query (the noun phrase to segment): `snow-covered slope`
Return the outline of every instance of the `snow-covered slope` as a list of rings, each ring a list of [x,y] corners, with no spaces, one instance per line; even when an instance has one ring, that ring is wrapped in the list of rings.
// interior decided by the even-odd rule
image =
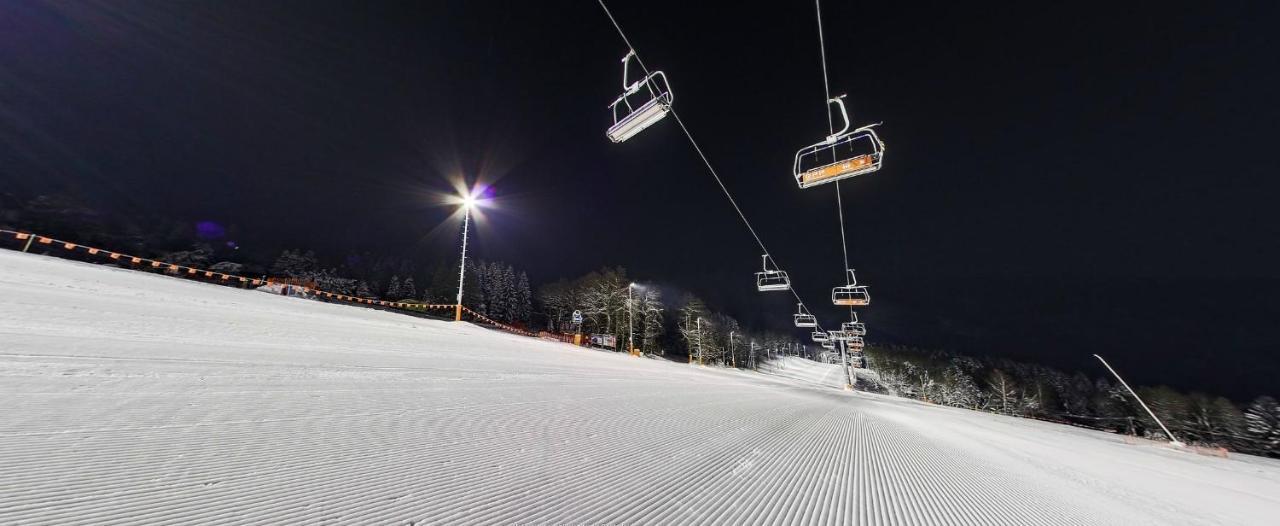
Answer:
[[[846,381],[846,372],[838,365],[821,363],[801,358],[788,356],[763,363],[757,368],[760,372],[792,379],[805,383],[834,388],[844,388]]]
[[[1125,445],[1120,436],[843,391],[779,377],[639,359],[499,333],[477,327],[232,289],[0,250],[0,524],[305,524],[510,523],[1273,524],[1280,515],[1280,463],[1251,457],[1215,458],[1160,447]]]

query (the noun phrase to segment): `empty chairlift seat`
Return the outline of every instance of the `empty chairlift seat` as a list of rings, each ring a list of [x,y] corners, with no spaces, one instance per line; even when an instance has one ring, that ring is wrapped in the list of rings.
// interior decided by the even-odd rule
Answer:
[[[853,269],[848,269],[848,281],[847,285],[834,287],[832,291],[832,303],[837,306],[864,306],[869,305],[870,298],[867,286],[861,285],[857,285],[856,277]]]
[[[827,333],[822,331],[815,331],[811,333],[811,338],[813,342],[819,343],[828,342],[830,339]]]
[[[620,143],[639,133],[660,120],[670,112],[673,100],[673,94],[663,71],[655,71],[628,85],[627,79],[630,59],[636,56],[632,49],[623,57],[623,93],[610,105],[614,123],[607,131],[607,135],[612,142]]]
[[[838,105],[844,124],[841,130],[827,137],[822,142],[800,149],[796,154],[792,173],[801,189],[877,171],[881,167],[884,151],[884,144],[874,130],[875,124],[861,127],[849,132],[850,125],[842,96],[828,100]]]
[[[796,327],[801,328],[812,328],[817,326],[816,317],[808,313],[802,304],[798,304],[798,312],[794,316],[793,320]]]
[[[788,274],[784,271],[776,269],[769,268],[769,257],[766,253],[762,258],[763,267],[762,271],[756,273],[756,280],[758,291],[785,291],[790,289],[790,283]]]
[[[866,333],[865,323],[856,322],[843,322],[841,329],[842,331],[852,336],[864,336]]]
[[[865,349],[865,345],[864,340],[860,337],[855,336],[850,338],[845,342],[848,349],[853,352],[861,352]]]

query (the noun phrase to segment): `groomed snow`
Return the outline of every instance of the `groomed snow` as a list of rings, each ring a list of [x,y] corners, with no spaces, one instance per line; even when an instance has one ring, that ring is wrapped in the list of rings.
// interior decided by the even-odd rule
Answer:
[[[1154,445],[1125,445],[1123,437],[1058,425],[934,406],[824,387],[831,367],[786,364],[795,378],[704,368],[587,350],[457,324],[229,288],[0,250],[0,524],[312,524],[504,523],[1141,524],[1275,524],[1280,514],[1280,462],[1243,456],[1222,459]]]

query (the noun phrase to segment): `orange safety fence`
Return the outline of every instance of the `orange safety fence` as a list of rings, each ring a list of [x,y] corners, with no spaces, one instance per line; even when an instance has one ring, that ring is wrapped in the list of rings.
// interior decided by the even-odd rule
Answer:
[[[27,241],[22,251],[28,251],[33,241],[45,245],[59,244],[64,250],[75,252],[82,250],[89,255],[102,255],[113,260],[127,259],[133,266],[148,265],[152,268],[164,268],[166,272],[216,279],[220,281],[257,286],[269,284],[280,284],[302,293],[331,300],[343,301],[358,304],[402,309],[424,313],[430,310],[455,310],[457,304],[433,304],[410,302],[401,302],[366,298],[322,290],[319,288],[279,282],[272,278],[251,278],[222,272],[175,264],[82,245],[32,233],[0,229],[0,238],[9,235],[20,241]],[[517,327],[501,323],[462,306],[462,310],[477,320],[505,331],[536,338],[536,334]]]

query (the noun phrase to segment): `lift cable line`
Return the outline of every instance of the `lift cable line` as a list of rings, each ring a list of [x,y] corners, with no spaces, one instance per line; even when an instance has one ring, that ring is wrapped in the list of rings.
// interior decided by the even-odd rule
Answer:
[[[823,28],[820,0],[815,0],[815,10],[817,22],[821,64],[824,90],[824,94],[827,104],[825,109],[829,127],[828,141],[834,141],[838,135],[835,130],[831,106],[832,101],[837,102],[845,125],[840,134],[845,132],[849,125],[849,118],[843,100],[844,94],[834,99],[830,95],[828,66],[825,51],[825,40]],[[865,299],[869,304],[869,296],[865,286],[856,288],[856,278],[849,262],[847,237],[843,215],[842,195],[839,178],[834,181],[843,260],[843,269],[846,274],[846,285],[843,291],[833,290],[833,303],[842,304],[837,300],[837,296],[844,296],[846,301],[850,295]],[[850,304],[850,314],[852,322],[857,322],[856,314]],[[797,168],[799,165],[799,153],[797,159]],[[872,143],[879,142],[877,137]]]
[[[858,322],[854,305],[869,305],[870,297],[865,286],[857,287],[854,271],[849,264],[848,245],[845,227],[840,179],[851,177],[878,169],[883,148],[873,131],[869,130],[874,159],[873,163],[868,163],[869,158],[862,155],[841,160],[838,148],[850,125],[850,120],[843,99],[844,95],[833,99],[830,92],[820,0],[815,0],[815,11],[817,22],[819,43],[829,134],[824,142],[829,143],[832,155],[830,164],[819,163],[819,167],[803,171],[802,161],[806,152],[812,153],[816,162],[823,151],[822,144],[798,151],[793,169],[797,182],[803,190],[807,179],[819,185],[825,179],[834,180],[843,260],[843,268],[846,272],[846,286],[832,289],[832,302],[836,305],[845,305],[849,306],[850,322],[843,323],[837,337],[830,338],[840,343],[841,367],[846,372],[846,388],[851,388],[855,380],[846,353],[850,350],[861,353],[864,347],[861,335],[865,333],[865,326]],[[833,101],[839,106],[844,125],[839,133],[835,131],[831,105]],[[851,147],[857,130],[849,136],[848,143]]]
[[[825,100],[830,101],[831,97],[830,93],[828,68],[825,53],[825,43],[820,4],[820,0],[815,0],[815,4],[819,41]],[[846,237],[844,225],[842,200],[841,196],[840,181],[836,180],[835,184],[838,214],[840,228],[843,259],[844,264],[843,269],[850,269],[849,262]],[[830,136],[835,134],[834,123],[829,102],[824,109],[828,120]]]
[[[767,248],[758,234],[692,135],[674,107],[668,107],[669,111],[720,188],[762,251],[765,262],[773,262],[773,269],[781,269],[773,255]],[[628,56],[634,58],[646,76],[650,78],[652,74],[612,14],[603,0],[597,1],[629,50]],[[803,310],[807,313],[807,309],[803,309],[804,303],[788,279],[788,287]],[[821,326],[815,321],[815,325],[821,332]]]

